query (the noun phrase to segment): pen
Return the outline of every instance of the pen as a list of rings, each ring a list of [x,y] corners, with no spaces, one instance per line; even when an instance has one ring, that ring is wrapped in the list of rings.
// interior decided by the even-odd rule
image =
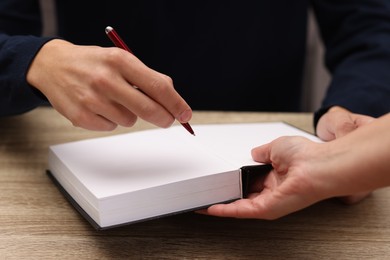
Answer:
[[[121,38],[117,33],[111,26],[107,26],[105,30],[106,33],[109,38],[114,44],[117,47],[125,50],[133,54],[134,54],[131,50]],[[192,128],[189,123],[182,123],[180,122],[183,127],[191,134],[195,136],[195,134]]]

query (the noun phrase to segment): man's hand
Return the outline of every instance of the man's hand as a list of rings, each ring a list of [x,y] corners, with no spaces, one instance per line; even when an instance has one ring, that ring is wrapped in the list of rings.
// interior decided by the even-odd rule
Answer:
[[[352,113],[344,108],[335,106],[329,109],[320,119],[317,125],[317,129],[316,133],[322,140],[327,141],[333,140],[343,136],[363,125],[370,123],[374,118],[364,115],[356,114]]]
[[[113,130],[117,125],[132,126],[139,117],[160,127],[169,127],[176,119],[182,123],[186,123],[190,120],[192,113],[191,109],[175,90],[172,81],[169,77],[149,68],[133,55],[126,51],[115,47],[111,48],[104,48],[96,46],[82,46],[76,45],[58,39],[47,42],[38,53],[33,61],[27,74],[27,81],[45,95],[56,110],[77,126],[91,130]],[[139,87],[134,89],[133,85]]]

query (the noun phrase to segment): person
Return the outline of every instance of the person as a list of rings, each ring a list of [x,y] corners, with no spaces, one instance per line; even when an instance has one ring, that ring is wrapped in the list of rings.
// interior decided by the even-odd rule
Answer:
[[[132,126],[139,117],[161,127],[169,127],[176,119],[182,123],[189,122],[193,110],[256,111],[300,111],[300,104],[306,33],[307,12],[310,4],[315,12],[326,48],[326,63],[332,75],[332,80],[321,107],[315,112],[314,123],[316,132],[321,139],[335,138],[364,125],[367,116],[378,117],[390,111],[390,44],[390,2],[378,0],[333,1],[329,0],[292,1],[288,0],[266,1],[162,1],[158,0],[132,1],[130,8],[125,1],[56,1],[59,37],[41,37],[40,0],[1,0],[0,8],[0,116],[14,115],[26,112],[48,101],[61,114],[77,126],[92,130],[113,130],[117,125]],[[132,49],[135,55],[113,46],[103,31],[108,25],[113,26]]]
[[[60,113],[77,126],[92,130],[113,130],[117,125],[132,126],[139,117],[161,127],[168,127],[176,119],[183,123],[189,121],[193,110],[276,111],[300,111],[302,73],[306,36],[307,11],[309,4],[313,7],[327,48],[326,61],[333,78],[321,108],[317,111],[314,122],[318,134],[322,139],[322,133],[341,131],[358,127],[359,120],[351,120],[360,115],[379,116],[389,111],[390,81],[390,14],[389,2],[378,0],[332,1],[315,0],[309,1],[217,1],[208,2],[190,1],[132,1],[130,8],[125,1],[56,1],[59,37],[40,37],[42,26],[38,0],[1,0],[0,8],[0,116],[14,115],[26,112],[48,101]],[[132,49],[136,56],[114,47],[103,32],[107,25],[113,26]],[[330,107],[341,108],[338,113],[329,113]],[[338,119],[333,116],[342,112],[343,116]]]
[[[309,206],[324,199],[352,194],[366,194],[375,189],[390,186],[390,113],[377,119],[344,136],[329,142],[319,143],[311,141],[303,137],[281,137],[267,144],[252,149],[252,156],[254,160],[263,163],[272,164],[273,168],[269,174],[262,179],[255,182],[253,192],[245,199],[238,200],[230,204],[213,205],[203,213],[218,216],[243,218],[276,219]],[[365,196],[353,198],[347,202],[352,203],[357,202]]]

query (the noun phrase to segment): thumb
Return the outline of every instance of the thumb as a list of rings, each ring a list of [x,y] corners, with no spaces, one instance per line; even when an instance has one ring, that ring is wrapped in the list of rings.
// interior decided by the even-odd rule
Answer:
[[[251,151],[251,154],[254,161],[267,164],[267,163],[271,163],[271,159],[270,157],[272,144],[270,143],[253,148]]]

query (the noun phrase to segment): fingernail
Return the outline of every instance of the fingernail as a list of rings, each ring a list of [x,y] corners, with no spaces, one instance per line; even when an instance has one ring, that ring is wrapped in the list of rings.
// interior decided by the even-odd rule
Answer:
[[[185,123],[189,121],[191,119],[192,115],[192,111],[189,109],[190,110],[186,110],[179,115],[178,120],[181,122]]]

